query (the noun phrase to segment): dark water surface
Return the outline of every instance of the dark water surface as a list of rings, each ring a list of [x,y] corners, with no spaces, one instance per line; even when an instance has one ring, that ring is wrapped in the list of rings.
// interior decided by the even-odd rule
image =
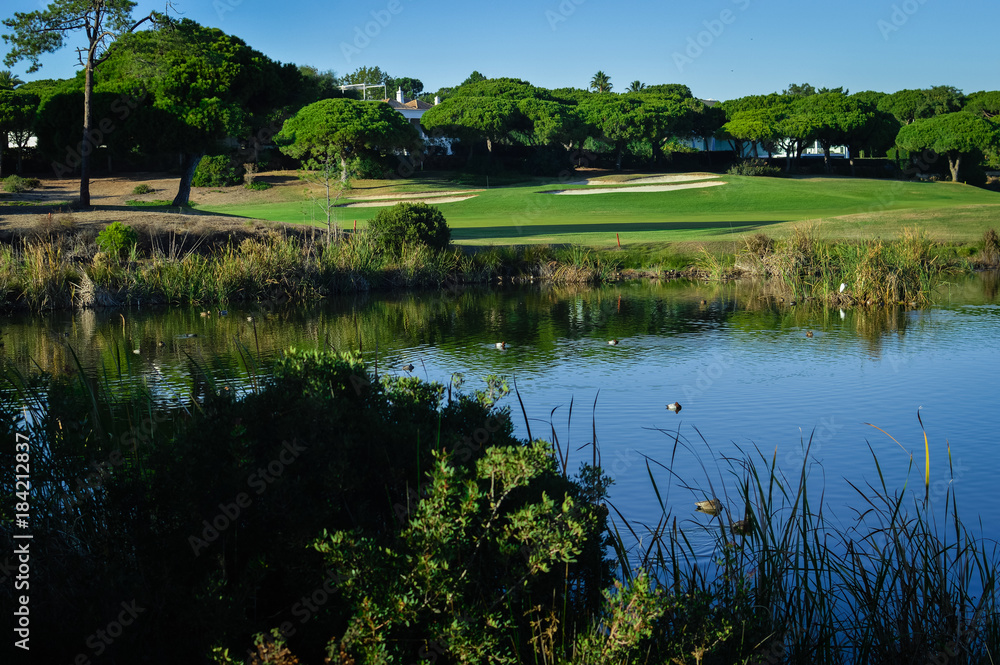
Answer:
[[[932,498],[954,485],[964,520],[981,518],[987,537],[1000,537],[1000,433],[1000,306],[995,273],[939,286],[932,309],[831,310],[809,301],[793,305],[770,295],[766,284],[631,283],[597,288],[557,287],[350,297],[307,308],[235,307],[203,317],[197,309],[95,311],[0,317],[4,357],[22,371],[75,372],[76,361],[118,381],[144,381],[159,399],[178,404],[190,399],[192,362],[244,389],[253,382],[255,357],[265,362],[289,347],[361,349],[368,363],[380,373],[404,374],[403,366],[412,362],[415,376],[446,383],[460,372],[468,389],[482,388],[489,373],[516,379],[534,437],[552,438],[553,427],[574,469],[593,455],[589,444],[595,424],[604,468],[614,479],[611,501],[628,519],[654,525],[663,513],[650,484],[646,455],[671,469],[651,466],[669,509],[682,520],[705,523],[705,516],[692,513],[693,503],[711,492],[732,502],[739,479],[725,459],[762,454],[794,477],[802,468],[803,444],[811,438],[809,480],[833,515],[848,522],[862,501],[850,484],[879,483],[873,451],[890,488],[923,490],[924,444],[917,413],[919,407],[930,446]],[[520,435],[527,429],[514,395],[500,402],[510,407]],[[664,407],[675,400],[683,406],[676,415]]]

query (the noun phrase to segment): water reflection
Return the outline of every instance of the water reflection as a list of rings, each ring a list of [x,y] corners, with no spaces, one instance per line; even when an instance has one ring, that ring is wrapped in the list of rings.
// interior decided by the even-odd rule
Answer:
[[[805,297],[782,300],[765,281],[716,284],[647,281],[602,287],[550,286],[503,290],[474,289],[332,299],[317,306],[275,309],[233,306],[201,317],[202,308],[92,311],[13,316],[0,320],[3,357],[21,372],[76,373],[78,365],[123,390],[137,380],[168,405],[192,399],[196,369],[243,389],[253,385],[261,367],[291,346],[361,351],[372,370],[447,382],[459,371],[478,389],[485,374],[516,377],[534,435],[550,436],[554,428],[571,454],[571,469],[591,455],[577,450],[598,434],[606,469],[614,478],[613,499],[641,521],[655,525],[663,515],[651,492],[643,455],[669,465],[671,477],[704,486],[707,468],[720,496],[733,490],[733,482],[713,460],[766,450],[787,470],[802,464],[802,442],[813,436],[812,459],[826,483],[824,500],[843,505],[857,498],[841,479],[870,477],[872,450],[878,454],[889,486],[904,486],[912,452],[922,459],[924,439],[914,414],[921,405],[932,448],[934,482],[950,483],[945,445],[950,440],[966,502],[974,504],[986,523],[1000,525],[1000,504],[987,469],[970,461],[993,454],[998,403],[994,372],[1000,361],[996,272],[939,286],[936,307],[924,311],[898,307],[862,310],[829,309]],[[679,487],[670,497],[670,505],[686,512],[699,492]],[[690,445],[674,458],[666,432],[677,432]],[[527,428],[516,402],[510,400],[521,437]],[[869,421],[894,435],[902,447],[867,425]],[[683,412],[670,412],[667,403],[682,403]]]

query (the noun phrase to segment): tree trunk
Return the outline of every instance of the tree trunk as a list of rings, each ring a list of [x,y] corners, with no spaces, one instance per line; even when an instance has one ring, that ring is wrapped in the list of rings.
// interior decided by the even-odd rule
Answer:
[[[831,174],[830,157],[830,144],[824,143],[822,145],[824,153],[824,169],[826,174]]]
[[[93,49],[88,54],[85,72],[84,103],[84,113],[82,137],[80,148],[81,161],[80,162],[81,176],[79,200],[80,207],[90,207],[90,197],[89,186],[91,153],[97,147],[90,145],[91,140],[90,136],[92,121],[92,113],[91,100],[93,89]]]
[[[623,156],[624,149],[624,145],[620,145],[617,152],[616,161],[616,171],[621,171],[621,167]]]
[[[204,151],[185,153],[185,158],[186,162],[179,185],[178,191],[171,204],[173,206],[183,207],[188,205],[191,189],[191,184],[196,168],[204,155]]]
[[[948,153],[949,167],[951,172],[952,182],[959,182],[958,178],[961,159],[961,153],[958,154]]]

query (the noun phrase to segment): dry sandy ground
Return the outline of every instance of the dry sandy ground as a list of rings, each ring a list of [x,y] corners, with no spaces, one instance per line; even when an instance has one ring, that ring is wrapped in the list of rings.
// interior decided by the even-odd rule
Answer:
[[[69,203],[79,196],[79,179],[42,179],[42,186],[31,192],[0,198],[0,240],[9,241],[17,237],[27,237],[72,231],[97,231],[112,221],[121,221],[134,227],[143,236],[167,237],[173,234],[188,234],[218,239],[233,236],[240,237],[283,226],[275,223],[203,212],[195,208],[180,208],[170,212],[127,206],[126,201],[132,199],[148,201],[173,199],[179,184],[179,178],[157,173],[137,173],[122,177],[101,177],[90,180],[92,208],[85,211],[72,210]],[[250,191],[242,187],[218,188],[192,188],[191,200],[200,204],[211,204],[282,201],[302,196],[304,185],[292,171],[260,174],[258,179],[272,183],[273,188],[263,191]],[[154,190],[151,194],[133,195],[133,190],[138,184],[145,184]]]
[[[565,190],[555,190],[546,192],[546,193],[558,195],[589,195],[615,193],[660,192],[673,191],[687,189],[711,187],[727,184],[725,182],[709,181],[703,181],[684,184],[662,185],[640,185],[623,187],[607,188],[596,188]]]

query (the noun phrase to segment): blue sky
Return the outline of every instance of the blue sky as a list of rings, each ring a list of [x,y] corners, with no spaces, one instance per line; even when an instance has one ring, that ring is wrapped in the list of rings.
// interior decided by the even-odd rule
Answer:
[[[544,87],[586,87],[596,70],[607,72],[618,92],[637,79],[645,83],[685,83],[698,97],[722,99],[783,90],[791,82],[846,88],[853,92],[869,89],[886,91],[951,84],[966,92],[1000,88],[993,49],[1000,20],[1000,4],[995,0],[968,0],[960,3],[941,0],[709,0],[683,3],[640,0],[508,0],[504,3],[469,0],[359,0],[344,2],[235,0],[174,0],[178,14],[238,36],[273,59],[347,73],[362,65],[377,65],[392,75],[418,77],[429,91],[459,83],[475,69],[490,77],[514,76]],[[75,53],[68,47],[45,58],[40,72],[27,76],[23,62],[13,68],[24,80],[73,76]],[[1,15],[43,7],[44,0],[8,0]],[[164,7],[162,2],[140,1],[135,15]]]

